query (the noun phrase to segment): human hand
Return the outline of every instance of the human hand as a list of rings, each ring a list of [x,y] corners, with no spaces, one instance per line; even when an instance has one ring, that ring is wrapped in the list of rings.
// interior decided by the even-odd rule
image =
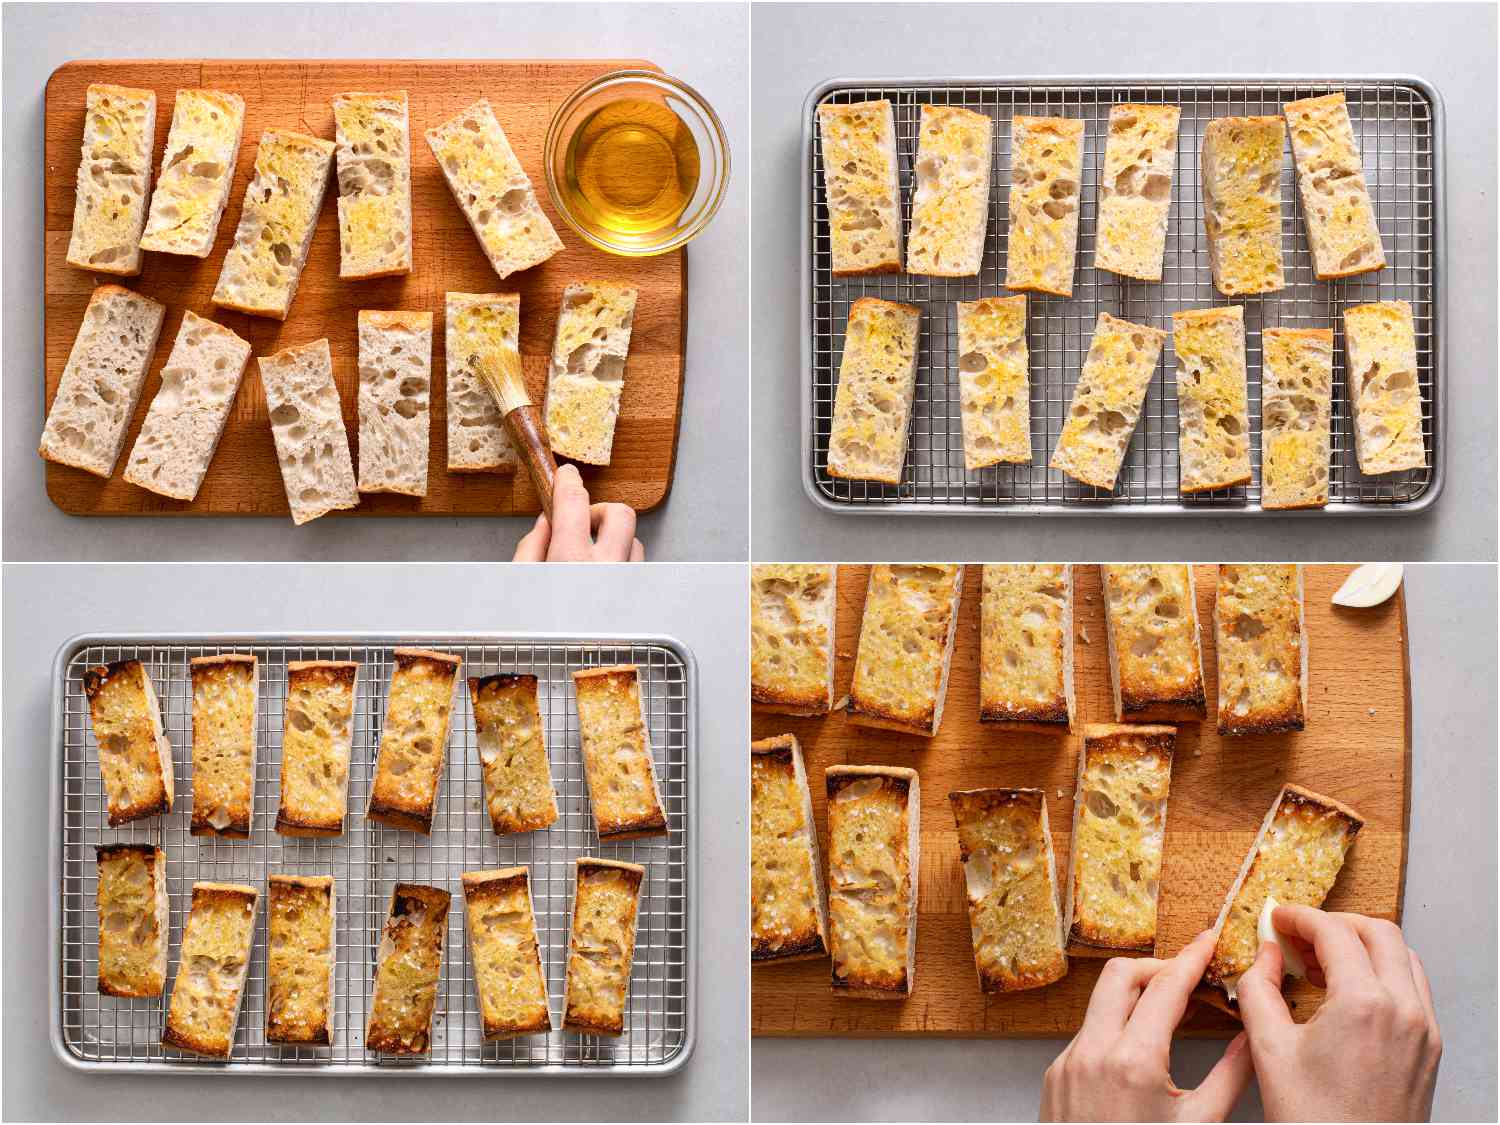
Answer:
[[[1091,996],[1082,1028],[1045,1073],[1040,1118],[1045,1121],[1220,1121],[1226,1117],[1246,1087],[1253,1072],[1245,1035],[1236,1036],[1199,1087],[1185,1091],[1174,1086],[1169,1070],[1172,1035],[1213,953],[1213,932],[1207,930],[1170,960],[1117,958],[1107,962]]]
[[[1239,982],[1238,999],[1268,1121],[1427,1121],[1443,1044],[1423,964],[1393,923],[1360,915],[1327,912],[1303,906],[1278,906],[1272,914],[1275,928],[1301,943],[1311,943],[1309,981],[1326,984],[1327,994],[1318,1011],[1303,1026],[1294,1023],[1282,994],[1283,956],[1275,943],[1266,943]]]
[[[629,506],[617,503],[590,503],[588,494],[576,466],[565,464],[557,469],[554,486],[552,520],[540,513],[533,528],[518,542],[513,561],[520,562],[628,561],[641,562],[645,557],[643,545],[634,536],[636,514]]]

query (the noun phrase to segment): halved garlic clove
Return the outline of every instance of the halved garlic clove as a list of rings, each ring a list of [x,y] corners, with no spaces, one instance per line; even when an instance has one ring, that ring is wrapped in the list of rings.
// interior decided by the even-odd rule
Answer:
[[[1345,607],[1364,608],[1376,606],[1392,597],[1402,582],[1403,566],[1399,563],[1368,563],[1358,567],[1351,573],[1332,598],[1333,604]]]
[[[1268,896],[1259,917],[1257,927],[1258,947],[1269,942],[1274,942],[1281,948],[1284,974],[1300,979],[1306,979],[1306,963],[1299,949],[1279,931],[1274,927],[1272,916],[1274,910],[1278,904],[1273,898]]]

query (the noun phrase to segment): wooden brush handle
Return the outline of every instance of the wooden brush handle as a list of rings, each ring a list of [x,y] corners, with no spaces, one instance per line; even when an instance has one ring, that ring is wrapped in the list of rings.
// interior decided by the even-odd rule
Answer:
[[[553,507],[553,496],[557,467],[552,453],[543,435],[540,411],[536,405],[528,403],[505,414],[505,421],[539,495],[543,511],[551,518]]]

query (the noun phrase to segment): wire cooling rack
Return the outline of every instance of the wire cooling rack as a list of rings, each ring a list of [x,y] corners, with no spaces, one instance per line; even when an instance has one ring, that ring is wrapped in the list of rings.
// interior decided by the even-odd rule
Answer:
[[[830,81],[811,92],[804,109],[803,443],[804,487],[819,506],[839,512],[941,514],[1071,513],[1136,514],[1260,514],[1260,400],[1261,332],[1268,327],[1333,327],[1335,334],[1334,387],[1328,512],[1409,513],[1435,501],[1443,480],[1441,321],[1443,289],[1442,103],[1436,91],[1421,79],[1129,79],[888,80]],[[1289,148],[1282,159],[1282,235],[1287,288],[1272,295],[1225,298],[1213,288],[1204,233],[1199,158],[1204,127],[1216,116],[1280,115],[1284,102],[1344,90],[1389,263],[1381,272],[1327,284],[1315,280]],[[985,253],[978,277],[949,279],[899,274],[833,279],[816,106],[882,98],[893,102],[899,156],[903,231],[909,230],[920,105],[961,105],[995,119],[995,144]],[[1100,311],[1170,330],[1172,311],[1233,304],[1244,305],[1253,478],[1250,485],[1188,496],[1178,494],[1178,423],[1172,346],[1166,346],[1114,492],[1095,489],[1048,468]],[[955,302],[1004,293],[1012,115],[1082,118],[1087,123],[1073,298],[1028,293],[1032,462],[965,471],[962,446]],[[923,309],[917,385],[907,456],[900,485],[837,479],[827,474],[828,441],[845,326],[852,302],[870,296],[917,305]],[[1099,181],[1111,105],[1123,102],[1168,103],[1182,107],[1162,282],[1138,282],[1093,268]],[[1342,309],[1359,303],[1400,298],[1411,302],[1415,324],[1427,469],[1373,477],[1358,472],[1345,379]]]
[[[78,638],[59,652],[55,679],[54,874],[60,897],[54,916],[54,1042],[65,1061],[97,1068],[203,1073],[562,1073],[659,1074],[680,1067],[692,1050],[696,867],[693,767],[696,753],[696,672],[688,650],[670,638],[477,637],[473,636]],[[629,860],[646,866],[624,1036],[614,1039],[561,1032],[488,1043],[483,1038],[464,933],[461,871],[527,864],[554,1028],[560,1028],[576,859],[584,854]],[[462,656],[461,678],[506,671],[535,674],[560,816],[549,830],[496,838],[485,808],[467,686],[456,691],[447,763],[430,837],[388,828],[364,819],[396,646],[431,647]],[[226,1065],[161,1048],[160,1039],[194,881],[247,882],[261,891],[254,947],[231,1061]],[[287,661],[310,659],[359,661],[346,834],[336,839],[297,839],[275,835]],[[596,834],[582,767],[571,673],[578,668],[625,663],[639,666],[648,727],[670,835],[601,845]],[[254,653],[259,658],[258,751],[254,820],[249,841],[191,836],[191,657],[226,652]],[[334,875],[338,902],[335,1034],[332,1048],[285,1047],[265,1042],[267,875],[274,873]],[[363,1034],[380,935],[393,885],[400,880],[443,887],[453,895],[430,1056],[407,1060],[364,1051]],[[144,660],[158,693],[177,772],[173,813],[111,830],[81,675],[91,666],[131,658]],[[153,843],[166,851],[171,909],[168,986],[159,1000],[125,1000],[98,994],[95,845],[110,842]]]

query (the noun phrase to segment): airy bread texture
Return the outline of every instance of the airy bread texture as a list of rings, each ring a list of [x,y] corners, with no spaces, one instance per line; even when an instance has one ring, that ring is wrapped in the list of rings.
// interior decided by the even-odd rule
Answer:
[[[257,755],[258,662],[254,655],[228,654],[190,659],[193,739],[192,744],[193,790],[190,835],[249,838],[252,825]]]
[[[598,280],[565,287],[548,374],[544,414],[549,443],[555,455],[594,465],[609,465],[622,394],[637,292],[628,286]]]
[[[1380,232],[1363,173],[1362,164],[1343,92],[1288,103],[1282,108],[1290,131],[1298,184],[1316,276],[1320,280],[1330,280],[1379,270],[1386,266]]]
[[[142,390],[163,322],[166,307],[159,302],[109,283],[93,290],[49,411],[39,445],[39,454],[46,460],[79,468],[106,479],[112,474]]]
[[[473,976],[482,1022],[482,1034],[486,1040],[501,1040],[551,1031],[547,984],[540,957],[528,868],[523,866],[485,871],[465,872],[460,876],[466,903],[465,924]]]
[[[751,802],[751,921],[750,952],[752,963],[820,958],[828,954],[828,918],[810,790],[800,745],[794,735],[783,735],[750,743]]]
[[[1344,310],[1349,398],[1352,404],[1356,453],[1361,473],[1372,475],[1424,468],[1426,464],[1415,334],[1411,305],[1404,300],[1395,300],[1353,307]]]
[[[359,500],[338,391],[333,378],[331,354],[327,338],[290,348],[258,360],[284,485],[294,524],[300,525],[332,511],[357,507]]]
[[[856,300],[850,309],[830,432],[827,471],[832,477],[900,484],[907,448],[909,423],[915,392],[921,308],[867,297]]]
[[[1243,311],[1242,306],[1179,311],[1173,314],[1173,344],[1177,362],[1176,381],[1179,420],[1179,489],[1185,495],[1248,484],[1252,477],[1250,450]]]
[[[993,144],[993,125],[989,116],[956,106],[921,105],[910,237],[907,243],[907,272],[918,275],[958,277],[978,275],[982,263],[988,219],[989,190]]]
[[[959,346],[958,362],[965,469],[971,471],[999,463],[1029,464],[1031,458],[1029,360],[1026,336],[1026,299],[1025,295],[956,303]]]
[[[934,738],[940,726],[956,632],[964,567],[954,564],[873,565],[868,584],[848,710],[849,721],[859,725],[891,729]]]
[[[503,674],[467,680],[484,785],[485,805],[496,836],[542,830],[558,820],[558,808],[544,738],[544,725],[538,706],[538,682],[536,676]]]
[[[581,750],[590,800],[600,841],[667,835],[668,827],[654,766],[637,666],[627,665],[581,669],[573,673]]]
[[[563,1029],[574,1033],[614,1037],[623,1034],[629,984],[633,961],[641,885],[646,868],[635,864],[580,856],[576,863],[576,888],[566,977]]]
[[[1114,564],[1101,566],[1111,678],[1116,721],[1197,721],[1206,717],[1200,631],[1192,566],[1182,564]]]
[[[1285,127],[1280,117],[1213,118],[1205,127],[1201,155],[1204,216],[1213,282],[1221,294],[1232,296],[1278,291],[1284,287],[1281,229],[1281,200],[1280,179]]]
[[[1094,263],[1096,268],[1144,281],[1161,281],[1181,108],[1169,105],[1122,104],[1111,106],[1108,133],[1101,176],[1098,226]]]
[[[834,701],[835,630],[837,566],[806,564],[765,564],[751,567],[751,700],[764,711],[807,716],[830,713]]]
[[[1220,734],[1237,735],[1299,730],[1304,729],[1307,701],[1308,640],[1304,626],[1303,570],[1298,565],[1219,564],[1214,615],[1218,674],[1217,728]]]
[[[83,673],[82,686],[89,705],[92,728],[99,755],[99,767],[107,800],[108,824],[113,827],[158,814],[171,813],[174,801],[174,767],[170,744],[163,731],[158,698],[144,663],[132,659],[93,668]]]
[[[1048,466],[1086,484],[1105,490],[1113,490],[1141,412],[1142,405],[1168,333],[1122,320],[1100,311],[1094,333],[1069,409],[1067,418]]]
[[[519,353],[520,294],[474,294],[450,292],[445,295],[447,456],[449,472],[516,472],[518,456],[493,395],[479,372],[478,356],[503,349]]]
[[[365,1038],[366,1050],[399,1055],[420,1055],[430,1051],[431,1025],[439,985],[451,896],[447,891],[432,886],[398,883],[393,890],[380,944]]]
[[[131,998],[159,997],[166,982],[169,921],[166,857],[163,849],[147,844],[112,844],[97,846],[98,990],[103,995]]]
[[[336,948],[336,891],[332,876],[305,877],[272,873],[268,878],[268,936],[265,1036],[268,1042],[320,1046],[333,1045],[332,1016],[335,1000]]]
[[[1271,329],[1262,332],[1262,507],[1268,509],[1321,508],[1328,503],[1331,430],[1333,335],[1332,329]]]
[[[831,270],[834,277],[900,272],[902,267],[899,172],[893,108],[887,99],[843,105],[824,103],[816,109],[830,232]]]
[[[431,831],[437,792],[444,772],[454,693],[461,660],[451,654],[415,648],[396,648],[392,653],[395,666],[389,686],[387,706],[366,817],[392,827],[427,834]]]
[[[187,310],[162,373],[160,387],[152,401],[122,475],[126,481],[171,499],[191,501],[196,497],[217,448],[249,360],[251,344],[227,328]]]
[[[405,90],[383,93],[342,93],[331,99],[335,118],[341,279],[370,278],[411,273],[412,263],[412,215],[408,99]]]
[[[1073,577],[1071,564],[985,564],[983,568],[980,625],[980,719],[1014,729],[1063,734],[1071,729],[1076,713],[1073,665]]]
[[[237,94],[205,89],[177,90],[170,128],[140,247],[145,250],[205,258],[212,252],[236,169],[244,118],[244,99]]]
[[[357,662],[297,661],[288,662],[279,805],[275,832],[285,836],[338,836],[343,833],[351,755]]]
[[[563,244],[541,206],[488,101],[482,98],[446,122],[426,132],[426,138],[453,195],[490,262],[501,279],[544,262],[563,249]]]
[[[359,373],[358,407],[359,419],[359,491],[425,496],[427,491],[430,426],[432,319],[431,312],[361,310],[358,315]]]
[[[232,1050],[254,938],[258,891],[247,885],[198,882],[193,884],[190,910],[181,941],[178,966],[161,1041],[162,1045],[210,1057],[228,1059]]]
[[[68,263],[79,268],[121,276],[133,276],[141,273],[141,237],[146,221],[154,147],[156,100],[155,91],[93,83],[87,89],[81,157],[76,179],[74,215],[67,255]]]
[[[1012,155],[1006,285],[1011,290],[1033,290],[1068,297],[1072,295],[1077,244],[1085,123],[1081,120],[1016,116],[1012,120]]]

